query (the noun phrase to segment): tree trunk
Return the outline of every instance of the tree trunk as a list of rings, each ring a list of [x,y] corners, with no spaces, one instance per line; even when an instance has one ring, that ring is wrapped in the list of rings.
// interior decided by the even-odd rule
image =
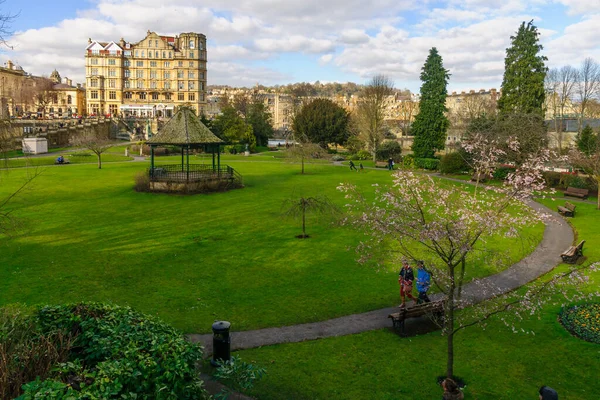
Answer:
[[[454,271],[454,267],[449,267],[451,271],[450,276],[451,280],[450,285],[446,307],[445,318],[445,329],[447,333],[447,366],[446,377],[452,378],[453,374],[454,349],[453,345],[454,327],[454,296],[455,286]]]
[[[102,154],[97,154],[98,160],[98,168],[100,169],[102,168],[101,155]]]
[[[301,161],[301,174],[304,174],[304,156],[302,156]]]
[[[303,237],[306,237],[305,228],[305,219],[306,209],[307,208],[303,207],[302,212],[302,231]]]

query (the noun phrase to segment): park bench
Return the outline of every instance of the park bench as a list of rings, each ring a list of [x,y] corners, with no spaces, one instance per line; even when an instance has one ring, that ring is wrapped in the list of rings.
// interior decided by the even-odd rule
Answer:
[[[445,300],[440,300],[438,301],[428,302],[409,307],[402,308],[396,313],[389,314],[388,318],[392,318],[393,328],[401,334],[404,335],[405,331],[404,327],[406,319],[427,316],[436,320],[442,324],[443,320]]]
[[[571,246],[561,254],[561,257],[564,263],[575,264],[579,258],[579,257],[584,256],[582,252],[585,241],[586,240],[582,240],[577,246]]]
[[[479,181],[480,182],[485,182],[493,179],[493,176],[490,174],[478,173],[474,173],[471,178],[471,181],[475,182]]]
[[[583,189],[571,187],[568,187],[566,191],[564,193],[565,196],[570,196],[585,199],[588,197],[589,191],[588,189]]]
[[[61,165],[70,164],[70,161],[69,160],[65,160],[62,162],[60,162],[55,160],[54,164],[57,165]]]
[[[377,161],[376,164],[376,168],[388,168],[389,164],[387,162],[381,161]]]
[[[575,213],[576,206],[570,202],[566,202],[564,206],[558,206],[558,212],[562,215],[566,216],[567,217],[574,217]]]

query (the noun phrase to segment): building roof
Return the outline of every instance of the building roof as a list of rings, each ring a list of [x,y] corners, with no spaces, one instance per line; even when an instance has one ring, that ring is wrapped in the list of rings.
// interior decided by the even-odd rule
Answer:
[[[196,144],[215,144],[226,143],[210,131],[199,119],[189,107],[180,107],[177,113],[150,139],[146,142],[149,144],[189,145]]]

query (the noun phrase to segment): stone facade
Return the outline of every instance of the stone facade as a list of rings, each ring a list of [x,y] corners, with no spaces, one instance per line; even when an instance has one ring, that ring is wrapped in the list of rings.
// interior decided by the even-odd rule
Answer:
[[[205,113],[207,105],[206,92],[207,71],[206,36],[198,33],[182,33],[177,36],[164,36],[148,31],[146,37],[137,43],[130,43],[122,39],[118,42],[102,42],[89,40],[86,49],[86,70],[87,110],[89,115],[110,115],[166,117],[173,115],[176,107],[183,105],[189,105],[199,114]]]

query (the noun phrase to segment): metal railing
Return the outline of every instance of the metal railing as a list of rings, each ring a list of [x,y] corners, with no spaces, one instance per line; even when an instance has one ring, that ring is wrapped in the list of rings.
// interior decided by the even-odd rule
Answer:
[[[214,180],[227,180],[242,183],[242,176],[230,166],[213,167],[212,165],[198,164],[183,165],[177,164],[167,164],[153,167],[148,170],[151,182],[198,182]]]

